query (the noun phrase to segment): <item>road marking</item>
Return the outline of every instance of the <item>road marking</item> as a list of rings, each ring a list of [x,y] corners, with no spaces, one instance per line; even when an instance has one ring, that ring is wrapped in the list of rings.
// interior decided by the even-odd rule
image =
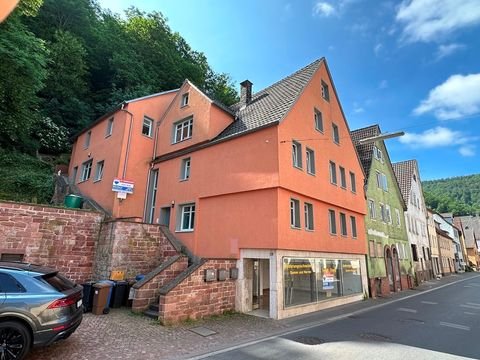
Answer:
[[[217,355],[227,353],[227,352],[254,345],[262,342],[279,338],[283,336],[286,336],[300,332],[329,324],[336,320],[326,319],[301,325],[286,331],[280,331],[276,334],[270,335],[254,340],[244,342],[218,350],[209,352],[191,357],[188,360],[198,360]],[[391,304],[409,299],[414,297],[419,296],[453,285],[476,278],[480,277],[480,275],[476,275],[470,278],[458,280],[430,289],[383,303],[368,307],[345,314],[346,317],[370,312],[372,311]]]
[[[475,287],[480,287],[480,284],[474,283],[472,283],[468,285]]]
[[[412,313],[417,313],[417,310],[413,309],[405,308],[397,308],[397,311],[400,311]]]
[[[467,305],[461,304],[460,307],[468,308],[471,309],[480,310],[480,307],[479,306]]]
[[[480,307],[480,303],[475,303],[467,302],[466,304],[474,306],[476,306]]]
[[[469,315],[478,315],[476,313],[466,312],[464,312],[464,314]]]
[[[439,304],[437,302],[427,301],[421,301],[421,303],[426,304],[434,305]]]
[[[440,325],[443,326],[459,329],[467,331],[470,331],[470,327],[462,325],[456,324],[445,322],[440,322]]]
[[[472,288],[473,286],[468,285],[464,285],[465,288]]]

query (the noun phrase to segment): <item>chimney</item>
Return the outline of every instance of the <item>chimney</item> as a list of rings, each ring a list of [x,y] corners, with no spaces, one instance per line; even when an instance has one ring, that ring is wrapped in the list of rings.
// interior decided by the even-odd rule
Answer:
[[[250,103],[252,98],[252,86],[253,84],[248,80],[246,80],[240,83],[241,88],[240,101],[241,103],[246,105]]]

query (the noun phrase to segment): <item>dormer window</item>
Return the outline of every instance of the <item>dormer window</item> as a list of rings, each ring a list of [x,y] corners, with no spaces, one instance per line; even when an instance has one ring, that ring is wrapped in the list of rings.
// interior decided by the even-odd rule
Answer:
[[[193,125],[193,117],[189,118],[181,121],[174,124],[174,126],[173,143],[177,143],[190,138],[192,137]]]
[[[189,102],[189,93],[186,93],[182,95],[181,103],[181,107],[187,106]]]

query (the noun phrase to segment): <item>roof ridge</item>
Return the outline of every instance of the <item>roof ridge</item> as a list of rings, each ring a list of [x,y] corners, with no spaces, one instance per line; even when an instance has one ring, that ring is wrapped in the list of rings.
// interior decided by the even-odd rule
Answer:
[[[356,132],[358,132],[373,128],[377,128],[381,129],[380,128],[379,124],[371,124],[373,125],[369,125],[361,128],[355,129],[350,131],[351,133]]]

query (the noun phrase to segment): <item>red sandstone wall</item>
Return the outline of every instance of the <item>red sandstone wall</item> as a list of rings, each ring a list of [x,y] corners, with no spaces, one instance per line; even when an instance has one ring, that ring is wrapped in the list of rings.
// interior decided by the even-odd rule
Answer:
[[[24,261],[51,267],[60,271],[69,278],[77,282],[87,281],[91,278],[96,239],[99,231],[103,215],[97,212],[49,207],[48,206],[6,202],[0,202],[0,253],[20,253],[25,255]]]
[[[236,267],[236,260],[209,260],[173,289],[165,295],[160,295],[159,308],[159,320],[165,324],[174,323],[188,319],[198,319],[203,317],[217,314],[221,314],[226,311],[231,311],[235,309],[236,280],[228,279],[224,281],[204,282],[204,270],[213,268],[217,269],[228,269]]]

